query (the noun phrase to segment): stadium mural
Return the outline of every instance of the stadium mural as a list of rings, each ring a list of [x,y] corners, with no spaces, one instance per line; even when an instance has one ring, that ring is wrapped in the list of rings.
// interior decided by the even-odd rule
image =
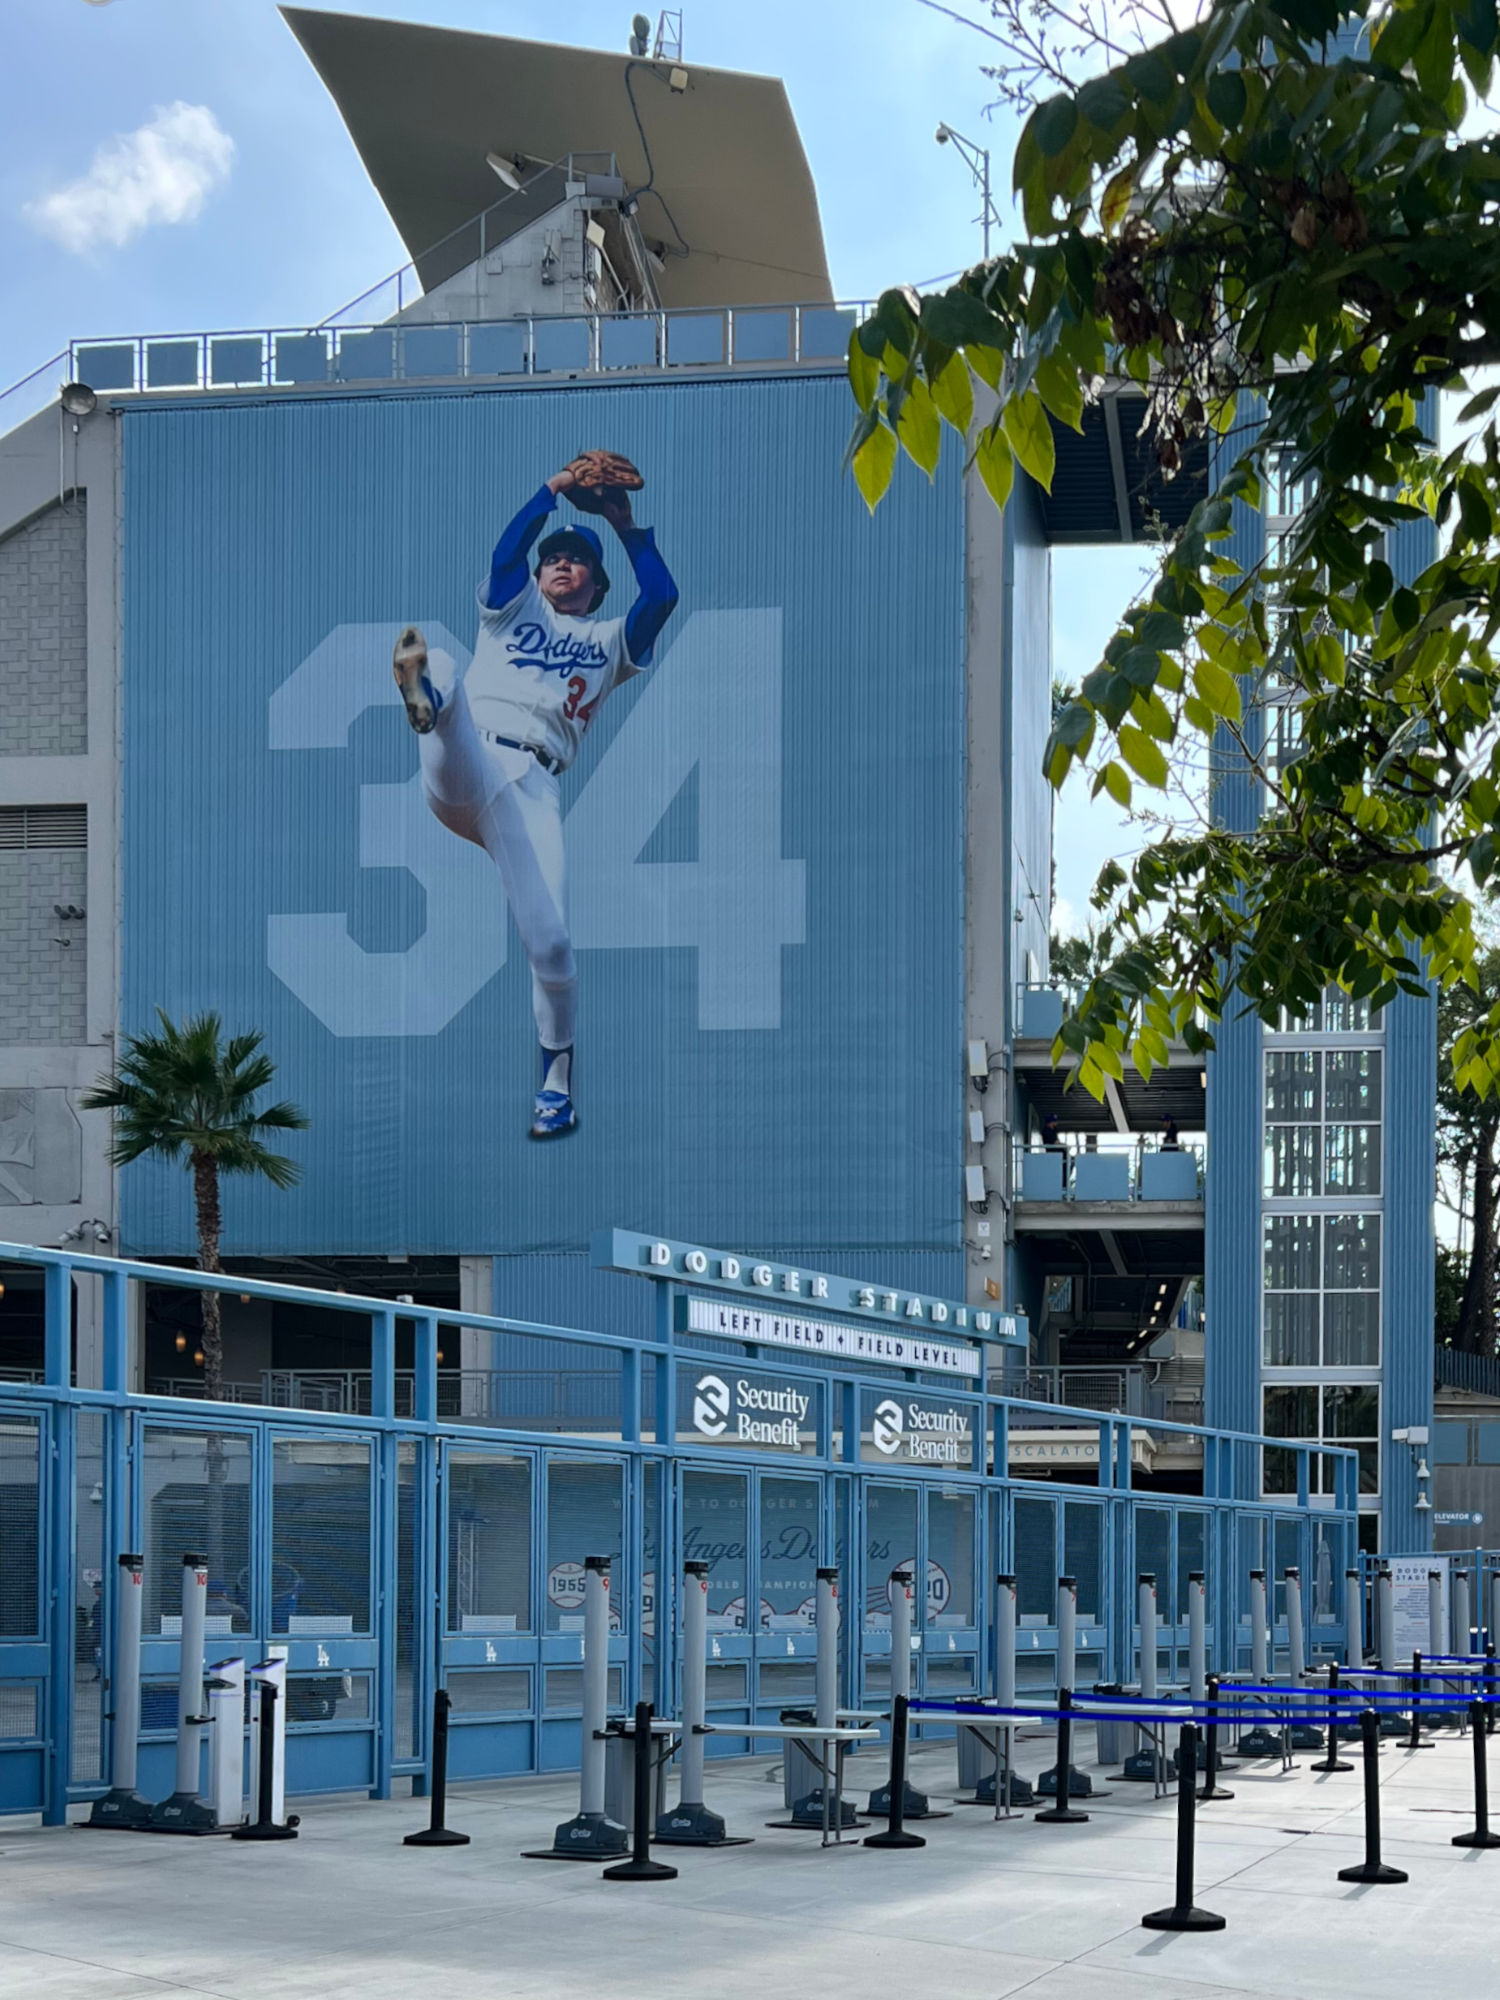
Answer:
[[[773,379],[150,409],[125,416],[125,1028],[206,1005],[267,1033],[285,1089],[309,1110],[305,1186],[292,1201],[235,1189],[225,1241],[244,1250],[506,1251],[581,1247],[599,1225],[662,1227],[709,1240],[947,1249],[958,1242],[964,791],[962,500],[950,467],[935,504],[913,481],[872,522],[839,468],[848,392],[838,381]],[[145,1250],[189,1247],[182,1178],[144,1164],[125,1177],[125,1240]]]

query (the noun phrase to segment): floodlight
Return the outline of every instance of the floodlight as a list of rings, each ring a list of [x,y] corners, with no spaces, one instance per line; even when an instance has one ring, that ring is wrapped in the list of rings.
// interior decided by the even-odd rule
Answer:
[[[69,382],[60,389],[60,401],[63,411],[77,419],[92,414],[97,405],[97,396],[91,387],[81,382]]]
[[[512,191],[520,191],[521,183],[511,163],[493,151],[486,153],[486,163],[501,181]]]

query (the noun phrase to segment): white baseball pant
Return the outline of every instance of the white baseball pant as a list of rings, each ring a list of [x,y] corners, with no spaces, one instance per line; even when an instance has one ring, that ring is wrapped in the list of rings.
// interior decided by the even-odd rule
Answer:
[[[444,827],[485,849],[497,868],[532,971],[534,1013],[540,1042],[547,1051],[572,1047],[577,1005],[576,963],[567,924],[565,859],[558,780],[529,753],[486,742],[478,733],[461,681],[443,687],[434,730],[418,738],[421,770],[429,806]]]

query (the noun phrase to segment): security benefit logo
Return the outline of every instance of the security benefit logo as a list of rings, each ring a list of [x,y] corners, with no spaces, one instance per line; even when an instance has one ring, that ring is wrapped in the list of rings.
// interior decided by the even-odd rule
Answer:
[[[973,1464],[974,1437],[972,1411],[966,1406],[919,1399],[885,1396],[877,1400],[865,1399],[863,1455],[877,1459],[913,1463],[967,1467]]]
[[[692,1427],[703,1436],[754,1447],[798,1451],[803,1450],[803,1437],[812,1403],[812,1391],[789,1384],[766,1384],[739,1375],[732,1380],[707,1372],[694,1383],[692,1402]]]

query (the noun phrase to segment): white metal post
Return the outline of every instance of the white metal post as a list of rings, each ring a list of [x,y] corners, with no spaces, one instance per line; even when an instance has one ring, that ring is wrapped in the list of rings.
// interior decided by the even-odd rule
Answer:
[[[603,1817],[605,1803],[608,1666],[610,1558],[590,1556],[585,1562],[580,1789],[580,1815]]]
[[[140,1827],[150,1822],[152,1807],[137,1792],[141,1698],[140,1673],[144,1578],[143,1557],[137,1553],[122,1553],[118,1558],[114,1653],[110,1687],[112,1733],[111,1790],[93,1803],[87,1824],[94,1827]]]
[[[1251,1635],[1252,1675],[1256,1681],[1264,1683],[1269,1677],[1268,1644],[1268,1624],[1266,1578],[1264,1570],[1254,1569],[1250,1572]]]
[[[833,1567],[818,1567],[817,1572],[816,1621],[816,1679],[815,1718],[818,1729],[833,1729],[838,1723],[838,1643],[839,1631],[838,1570]]]
[[[1207,1693],[1206,1606],[1205,1572],[1190,1572],[1188,1582],[1189,1665],[1190,1691],[1195,1702],[1205,1702]]]
[[[913,1577],[911,1571],[899,1569],[892,1573],[889,1581],[891,1662],[890,1667],[890,1694],[893,1703],[897,1696],[911,1697],[911,1631],[913,1619]]]
[[[208,1574],[206,1557],[185,1553],[182,1559],[182,1602],[179,1656],[178,1713],[174,1788],[172,1794],[153,1809],[152,1825],[164,1831],[195,1833],[211,1829],[214,1824],[211,1808],[199,1796],[203,1731],[207,1720],[204,1710],[204,1639]]]
[[[1073,1691],[1076,1683],[1076,1659],[1077,1581],[1073,1576],[1063,1576],[1058,1579],[1058,1643],[1057,1676],[1059,1690]],[[1012,1671],[1015,1664],[1012,1655]]]
[[[1361,1667],[1364,1663],[1364,1600],[1360,1574],[1358,1568],[1350,1567],[1345,1572],[1346,1665],[1352,1668]]]
[[[1284,1583],[1289,1643],[1289,1680],[1294,1685],[1300,1685],[1305,1672],[1305,1646],[1300,1568],[1289,1567],[1284,1570]]]
[[[240,1657],[213,1663],[208,1672],[209,1764],[208,1801],[216,1826],[231,1827],[240,1823],[244,1808],[244,1715],[245,1661]]]

